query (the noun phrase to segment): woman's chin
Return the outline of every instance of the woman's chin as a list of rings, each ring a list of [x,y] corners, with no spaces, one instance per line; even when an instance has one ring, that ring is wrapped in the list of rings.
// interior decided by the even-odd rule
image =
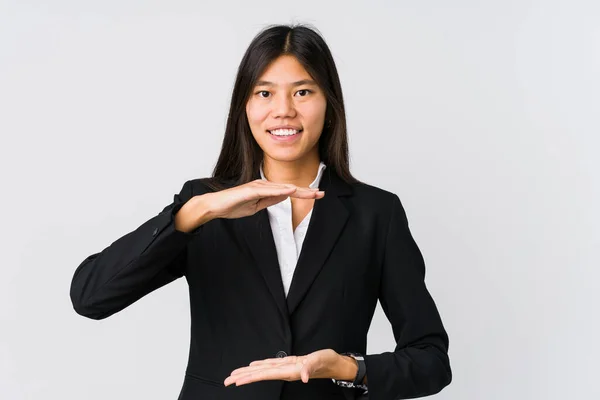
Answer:
[[[274,161],[281,162],[292,162],[300,160],[306,157],[307,155],[297,151],[281,151],[281,148],[276,151],[269,151],[265,152],[265,157],[267,157]]]

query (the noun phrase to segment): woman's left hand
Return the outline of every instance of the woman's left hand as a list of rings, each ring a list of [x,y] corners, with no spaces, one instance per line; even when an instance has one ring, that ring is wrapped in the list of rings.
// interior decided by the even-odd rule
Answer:
[[[254,382],[268,380],[279,380],[292,381],[301,380],[306,384],[309,379],[322,378],[334,378],[335,373],[340,364],[342,358],[338,353],[331,349],[324,349],[302,356],[289,356],[282,358],[274,358],[250,362],[249,366],[239,368],[231,372],[230,376],[226,378],[224,382],[225,386],[233,384],[237,386]]]

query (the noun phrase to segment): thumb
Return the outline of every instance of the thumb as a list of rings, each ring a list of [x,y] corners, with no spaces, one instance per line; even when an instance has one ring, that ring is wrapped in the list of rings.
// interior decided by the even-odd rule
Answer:
[[[308,383],[310,374],[309,375],[309,370],[307,365],[305,365],[302,367],[301,374],[301,378],[303,382],[304,383]]]

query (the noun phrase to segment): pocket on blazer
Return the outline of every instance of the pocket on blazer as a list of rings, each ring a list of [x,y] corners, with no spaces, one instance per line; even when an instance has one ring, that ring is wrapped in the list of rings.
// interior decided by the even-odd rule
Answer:
[[[194,380],[196,380],[206,384],[218,387],[225,387],[223,382],[218,382],[217,380],[201,376],[191,373],[185,373],[185,376]]]
[[[186,373],[182,388],[179,395],[178,400],[198,400],[202,399],[221,400],[224,396],[223,386],[212,380],[193,375]]]

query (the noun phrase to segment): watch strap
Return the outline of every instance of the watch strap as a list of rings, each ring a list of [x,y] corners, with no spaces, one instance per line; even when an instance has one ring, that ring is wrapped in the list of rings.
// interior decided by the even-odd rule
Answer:
[[[358,353],[350,352],[341,353],[341,355],[352,357],[357,362],[358,368],[356,376],[352,382],[333,379],[332,378],[333,382],[340,386],[347,387],[356,387],[366,389],[368,388],[362,383],[366,374],[366,366],[363,355]]]

